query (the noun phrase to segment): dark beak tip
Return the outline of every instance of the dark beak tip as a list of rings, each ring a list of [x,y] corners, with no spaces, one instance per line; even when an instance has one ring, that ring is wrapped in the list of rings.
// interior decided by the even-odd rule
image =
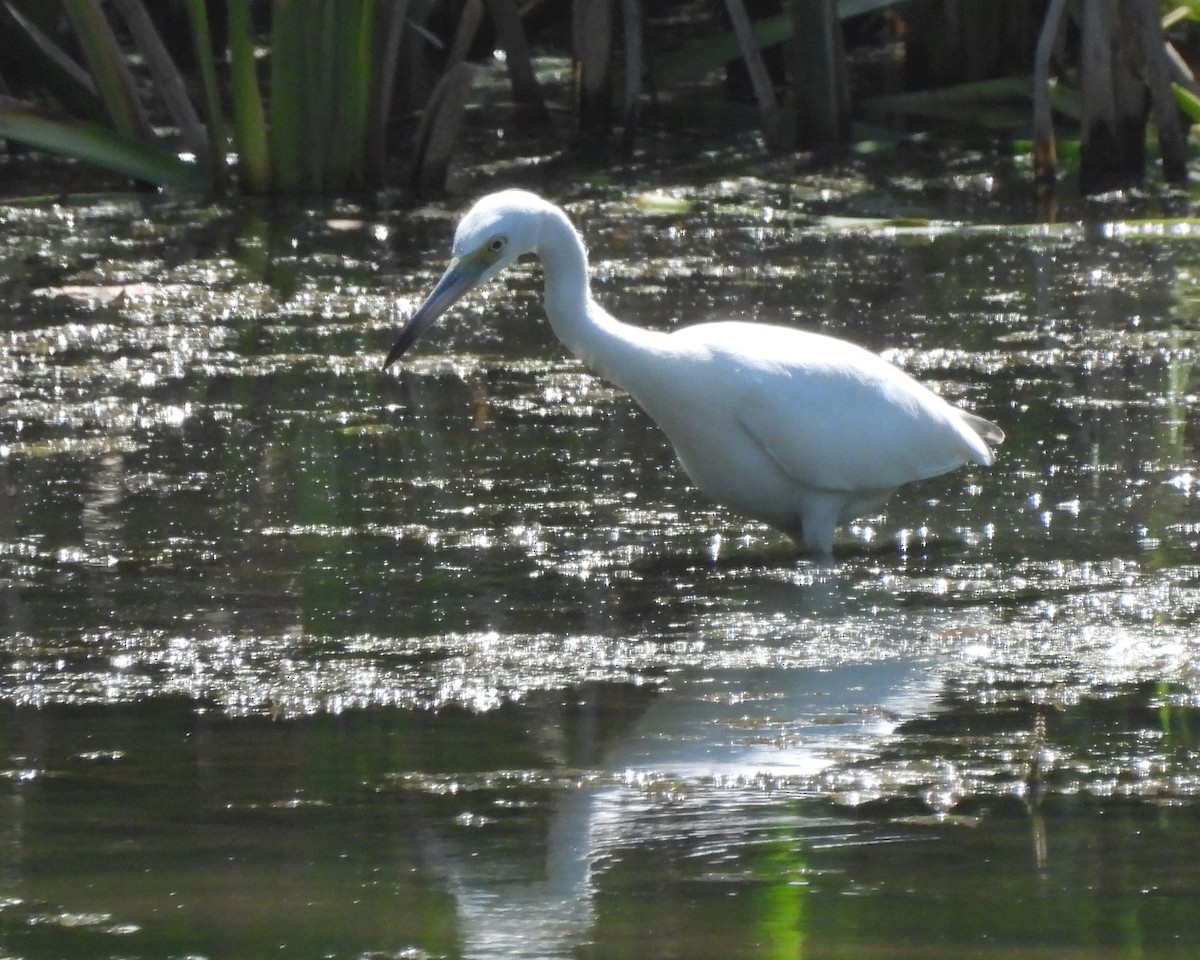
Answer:
[[[382,365],[382,370],[387,371],[408,349],[417,338],[411,324],[406,326],[386,356]]]
[[[459,267],[458,261],[453,261],[436,286],[417,310],[403,325],[382,366],[382,371],[387,371],[421,336],[426,329],[473,284],[470,273],[464,274]]]

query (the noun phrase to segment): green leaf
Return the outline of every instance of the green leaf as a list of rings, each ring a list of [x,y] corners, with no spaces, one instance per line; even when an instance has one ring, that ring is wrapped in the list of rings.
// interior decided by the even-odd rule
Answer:
[[[1161,20],[1163,28],[1167,29],[1184,20],[1194,21],[1200,21],[1200,0],[1179,0],[1176,6],[1164,15]]]
[[[101,127],[48,118],[14,101],[0,102],[0,136],[20,141],[36,148],[82,160],[148,182],[189,190],[203,191],[210,186],[209,178],[201,167],[185,162],[174,154],[158,146],[129,140]]]
[[[1176,101],[1181,109],[1193,124],[1200,123],[1200,97],[1178,83],[1172,82],[1172,88]]]

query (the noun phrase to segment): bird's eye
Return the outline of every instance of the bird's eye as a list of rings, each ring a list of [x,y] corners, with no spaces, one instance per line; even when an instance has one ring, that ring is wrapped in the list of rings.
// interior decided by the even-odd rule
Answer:
[[[488,250],[493,253],[496,254],[500,253],[505,247],[508,241],[506,237],[502,236],[496,236],[489,241],[488,246]]]

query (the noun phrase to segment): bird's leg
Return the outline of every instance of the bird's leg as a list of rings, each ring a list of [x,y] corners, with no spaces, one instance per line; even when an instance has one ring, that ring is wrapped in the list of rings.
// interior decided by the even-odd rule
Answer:
[[[809,493],[800,509],[797,537],[807,551],[815,555],[823,561],[831,561],[833,557],[833,543],[842,499],[834,494]]]

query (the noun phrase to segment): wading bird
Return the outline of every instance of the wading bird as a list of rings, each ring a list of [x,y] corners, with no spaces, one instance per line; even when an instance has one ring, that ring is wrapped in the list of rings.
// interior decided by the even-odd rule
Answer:
[[[755,322],[708,322],[665,333],[636,327],[613,318],[591,297],[585,244],[561,208],[533,194],[510,189],[481,198],[461,220],[454,235],[451,261],[441,279],[402,329],[383,366],[386,371],[436,319],[469,290],[493,278],[520,256],[534,253],[544,270],[544,304],[551,326],[563,344],[595,372],[627,391],[666,433],[685,472],[710,498],[785,532],[810,551],[829,558],[837,525],[877,511],[899,486],[947,472],[969,462],[992,465],[992,446],[1005,438],[1000,427],[951,404],[879,356],[849,342],[824,335]]]

